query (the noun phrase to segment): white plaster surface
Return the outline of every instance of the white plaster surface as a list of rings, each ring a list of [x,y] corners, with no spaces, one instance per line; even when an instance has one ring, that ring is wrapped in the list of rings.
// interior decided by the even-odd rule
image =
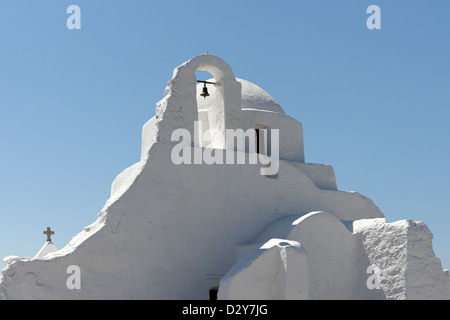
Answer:
[[[354,232],[360,236],[364,249],[364,253],[371,264],[376,265],[380,268],[380,279],[381,287],[387,299],[450,299],[450,278],[446,276],[442,268],[441,261],[436,257],[432,248],[432,234],[426,225],[422,222],[415,222],[411,220],[404,220],[388,223],[383,219],[373,219],[369,220],[354,221]]]
[[[301,244],[295,241],[279,239],[271,239],[258,249],[253,251],[238,263],[221,279],[218,299],[241,300],[257,299],[266,300],[280,299],[303,300],[308,298],[309,291],[308,287],[309,283],[309,262],[305,251]]]
[[[439,259],[435,257],[431,243],[432,235],[424,223],[405,220],[389,223],[384,218],[364,219],[353,221],[339,221],[331,213],[316,211],[305,215],[284,217],[271,224],[259,234],[249,243],[243,244],[238,250],[238,263],[221,279],[218,299],[269,299],[289,299],[278,291],[264,290],[262,286],[269,285],[278,290],[279,282],[277,278],[280,274],[292,275],[297,280],[297,298],[320,299],[381,299],[393,299],[397,300],[412,299],[450,299],[450,278],[445,274]],[[279,270],[279,256],[266,254],[264,248],[271,243],[295,244],[302,249],[302,259],[291,260],[290,268]],[[379,287],[373,287],[374,268],[376,267]],[[282,289],[287,290],[295,285],[291,283]],[[307,260],[308,268],[304,267]]]

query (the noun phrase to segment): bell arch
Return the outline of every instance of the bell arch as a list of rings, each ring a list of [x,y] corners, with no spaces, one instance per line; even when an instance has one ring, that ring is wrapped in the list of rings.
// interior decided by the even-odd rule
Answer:
[[[199,147],[218,148],[222,146],[224,122],[224,114],[223,97],[220,91],[216,89],[216,80],[213,75],[209,72],[197,69],[195,73],[197,81],[196,96],[198,117],[198,121],[196,124],[196,129],[199,135],[198,140]]]
[[[191,132],[192,145],[201,145],[196,137],[194,127],[194,123],[199,119],[197,105],[197,81],[195,73],[198,70],[209,72],[215,79],[215,90],[218,97],[212,110],[210,116],[214,120],[213,124],[216,131],[220,133],[215,138],[215,147],[221,148],[225,148],[225,130],[228,128],[235,128],[239,117],[237,114],[241,109],[241,85],[236,79],[232,70],[226,62],[216,56],[206,54],[195,57],[176,68],[175,68],[172,79],[168,83],[164,95],[164,99],[157,104],[156,118],[160,119],[159,128],[160,141],[170,141],[170,137],[173,130],[180,128],[185,128]]]

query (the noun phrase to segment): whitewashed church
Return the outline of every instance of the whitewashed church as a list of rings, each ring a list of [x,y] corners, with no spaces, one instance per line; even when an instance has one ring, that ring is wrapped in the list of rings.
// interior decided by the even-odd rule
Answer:
[[[338,191],[333,168],[329,165],[305,163],[302,124],[286,114],[278,103],[267,93],[255,84],[235,77],[229,65],[217,56],[207,54],[197,56],[177,67],[163,94],[163,99],[156,104],[156,115],[143,126],[141,160],[118,175],[112,184],[110,196],[95,222],[86,227],[61,249],[48,245],[33,258],[7,257],[3,260],[6,265],[0,275],[0,299],[208,299],[215,296],[219,299],[450,299],[450,279],[432,250],[432,234],[424,223],[409,220],[388,222],[377,206],[368,198],[358,193]],[[234,143],[227,134],[229,130],[246,133],[244,144]],[[78,271],[78,286],[69,285],[68,269]],[[212,73],[213,79],[196,79],[197,69]]]

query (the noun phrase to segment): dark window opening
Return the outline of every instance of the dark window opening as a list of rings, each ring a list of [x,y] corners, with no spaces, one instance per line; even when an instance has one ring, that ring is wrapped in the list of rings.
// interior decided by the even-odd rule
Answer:
[[[260,129],[255,129],[256,133],[256,153],[258,153],[259,155],[260,151]]]
[[[256,146],[255,150],[257,154],[261,154],[269,156],[271,155],[271,143],[270,128],[266,126],[260,125],[256,125],[255,132],[255,140]]]

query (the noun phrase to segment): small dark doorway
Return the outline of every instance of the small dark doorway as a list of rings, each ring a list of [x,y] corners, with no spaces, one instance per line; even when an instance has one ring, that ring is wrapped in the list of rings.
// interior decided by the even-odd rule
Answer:
[[[218,290],[220,288],[216,287],[214,287],[209,290],[209,300],[214,301],[216,301],[217,300]]]

